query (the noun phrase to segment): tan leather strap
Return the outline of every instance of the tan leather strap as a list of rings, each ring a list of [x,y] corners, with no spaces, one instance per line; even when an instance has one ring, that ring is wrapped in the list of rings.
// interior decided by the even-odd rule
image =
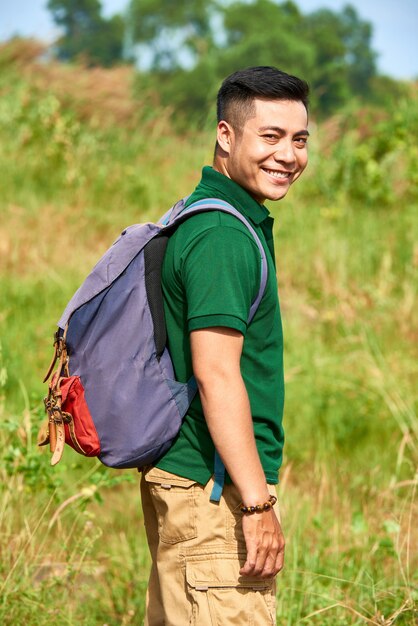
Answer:
[[[60,358],[60,364],[51,382],[49,390],[48,397],[44,399],[45,406],[48,417],[48,431],[47,435],[39,445],[45,445],[49,440],[50,450],[53,454],[51,461],[51,465],[57,464],[62,457],[65,441],[65,433],[64,422],[72,420],[72,416],[68,413],[62,411],[61,407],[62,399],[61,384],[64,377],[58,376],[58,371],[63,367],[63,354]]]
[[[57,438],[57,433],[56,424],[53,419],[54,418],[50,417],[49,422],[49,436],[50,452],[54,454],[56,446]]]
[[[51,374],[57,359],[58,355],[58,347],[57,340],[55,340],[54,345],[54,353],[51,361],[47,371],[44,377],[43,382],[44,383],[48,380]]]
[[[65,430],[64,423],[68,423],[70,427],[71,438],[75,446],[83,452],[79,444],[75,435],[73,420],[71,414],[62,411],[62,398],[61,385],[63,376],[69,376],[68,353],[67,355],[66,339],[68,323],[65,328],[62,336],[59,335],[59,330],[55,333],[54,350],[54,354],[46,375],[43,382],[49,379],[56,362],[59,359],[58,365],[49,386],[48,396],[44,400],[45,408],[48,418],[47,427],[43,426],[43,432],[40,433],[38,445],[45,445],[49,443],[52,454],[51,465],[56,465],[60,460],[63,453],[65,441]]]
[[[61,460],[64,448],[65,442],[65,432],[64,425],[63,421],[59,422],[55,422],[56,443],[51,462],[51,466],[55,465]]]
[[[64,369],[67,376],[69,375],[68,364],[68,359],[66,343],[66,339],[68,328],[68,323],[65,328],[62,336],[59,335],[59,330],[55,333],[54,338],[54,353],[46,374],[43,380],[43,383],[47,381],[51,375],[53,369],[58,358],[60,358],[60,362],[57,370],[59,377]]]
[[[67,347],[63,346],[59,350],[60,356],[58,366],[56,372],[55,372],[51,381],[51,385],[53,394],[58,396],[58,394],[61,395],[60,386],[63,375],[68,375],[68,358],[66,348]]]
[[[42,423],[42,424],[40,429],[38,433],[37,442],[38,446],[44,446],[48,444],[49,444],[50,440],[49,429],[49,418]]]
[[[44,398],[45,410],[47,414],[47,425],[42,427],[39,437],[40,441],[39,441],[38,445],[43,445],[50,444],[50,450],[53,454],[56,444],[56,430],[54,421],[53,417],[54,403],[54,399],[51,387],[49,389],[48,396]]]
[[[53,453],[51,461],[51,465],[57,464],[60,460],[63,453],[65,441],[65,433],[63,416],[61,407],[62,399],[62,394],[60,386],[63,378],[55,373],[51,389],[50,425],[50,446]],[[63,356],[61,355],[59,367],[57,373],[62,368],[63,360]]]

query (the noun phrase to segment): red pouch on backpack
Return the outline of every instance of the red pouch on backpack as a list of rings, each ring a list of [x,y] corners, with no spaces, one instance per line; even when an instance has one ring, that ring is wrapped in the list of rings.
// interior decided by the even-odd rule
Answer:
[[[62,373],[68,373],[67,356],[65,342],[65,338],[60,338],[57,334],[55,355],[47,374],[46,379],[50,374],[54,362],[59,354],[60,358],[58,367],[49,384],[48,396],[44,400],[48,421],[46,427],[40,437],[39,446],[50,444],[50,448],[53,453],[51,464],[55,465],[61,459],[65,442],[83,456],[98,456],[101,451],[100,440],[87,404],[83,386],[79,376],[61,376]]]
[[[60,386],[62,401],[61,407],[64,415],[71,415],[71,420],[67,421],[64,417],[65,442],[77,451],[87,456],[98,456],[100,453],[100,441],[85,398],[84,389],[79,376],[71,376],[62,379]]]

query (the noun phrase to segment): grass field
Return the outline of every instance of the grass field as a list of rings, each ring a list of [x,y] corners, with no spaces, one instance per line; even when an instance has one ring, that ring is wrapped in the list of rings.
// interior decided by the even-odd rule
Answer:
[[[411,139],[418,131],[417,87],[411,84],[411,97],[389,112],[354,108],[318,126],[312,121],[311,165],[304,178],[283,202],[269,207],[276,218],[277,265],[284,326],[287,388],[285,423],[287,440],[279,493],[287,542],[286,565],[278,584],[278,623],[282,626],[415,625],[417,594],[417,389],[418,149]],[[18,43],[0,48],[0,276],[0,486],[0,623],[7,625],[140,625],[149,563],[141,515],[136,471],[113,472],[68,450],[59,466],[50,469],[48,454],[38,451],[35,438],[43,416],[43,375],[51,355],[54,326],[70,296],[96,260],[126,224],[159,217],[175,200],[191,191],[199,179],[201,166],[211,160],[213,132],[194,128],[180,136],[171,129],[170,114],[150,95],[136,101],[131,94],[132,75],[126,69],[94,70],[35,63],[36,43]]]

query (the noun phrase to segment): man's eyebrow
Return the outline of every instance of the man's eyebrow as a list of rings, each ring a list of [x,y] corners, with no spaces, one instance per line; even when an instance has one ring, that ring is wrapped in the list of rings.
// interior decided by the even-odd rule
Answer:
[[[269,131],[273,131],[283,135],[287,133],[286,132],[283,128],[276,126],[264,126],[259,128],[259,131],[262,132]],[[310,134],[308,130],[307,129],[303,129],[294,133],[294,136],[309,136]]]

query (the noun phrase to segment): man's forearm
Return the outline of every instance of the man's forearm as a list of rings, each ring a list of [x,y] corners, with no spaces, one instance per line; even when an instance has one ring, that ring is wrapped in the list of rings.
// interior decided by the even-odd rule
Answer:
[[[200,365],[197,358],[195,362],[195,372],[204,413],[212,439],[233,482],[239,491],[244,503],[249,505],[265,502],[269,496],[265,476],[261,464],[256,446],[249,400],[247,392],[239,368],[239,358],[235,364],[227,359],[219,359],[216,364],[212,363],[210,367]]]
[[[266,501],[269,496],[264,473],[261,464],[256,446],[248,396],[242,379],[230,376],[218,376],[214,375],[209,383],[199,385],[199,389],[204,413],[212,439],[233,482],[239,491],[245,504],[258,504]]]

